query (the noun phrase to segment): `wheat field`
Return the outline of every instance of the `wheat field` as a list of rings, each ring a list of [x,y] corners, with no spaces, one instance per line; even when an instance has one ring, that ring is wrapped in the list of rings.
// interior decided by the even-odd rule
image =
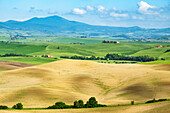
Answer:
[[[88,61],[70,60],[63,60],[54,62],[36,66],[22,68],[6,71],[0,72],[0,104],[5,105],[11,106],[19,102],[23,103],[24,108],[47,107],[53,104],[58,101],[62,101],[68,104],[72,104],[76,100],[81,99],[85,102],[92,96],[96,97],[99,103],[108,105],[127,104],[133,100],[136,102],[144,102],[149,99],[158,98],[170,98],[170,65],[149,65],[127,64],[103,64],[95,62]],[[100,108],[103,109],[115,109],[113,108]],[[9,111],[3,111],[4,113]],[[36,111],[32,113],[37,113]]]

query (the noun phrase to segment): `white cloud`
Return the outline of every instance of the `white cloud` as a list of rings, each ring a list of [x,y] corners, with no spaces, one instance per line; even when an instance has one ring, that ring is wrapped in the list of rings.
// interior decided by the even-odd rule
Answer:
[[[97,7],[97,9],[99,12],[103,12],[105,9],[105,7],[104,7],[100,5],[100,6]]]
[[[94,10],[94,8],[88,5],[86,7],[87,10],[92,11]]]
[[[114,8],[112,9],[115,11],[118,9]]]
[[[144,17],[138,17],[140,16],[136,17],[138,16],[132,16],[132,19],[137,20],[144,20]]]
[[[115,17],[128,17],[128,14],[123,14],[112,12],[111,11],[110,16]]]
[[[55,10],[52,10],[47,13],[49,14],[54,14],[59,13]]]
[[[74,8],[73,11],[74,14],[77,14],[82,15],[87,13],[84,9]]]
[[[138,7],[138,12],[142,14],[160,14],[157,12],[153,11],[153,9],[157,8],[154,6],[149,5],[147,2],[142,1],[138,3],[139,9]]]
[[[136,16],[132,16],[132,19],[137,19],[137,17]]]

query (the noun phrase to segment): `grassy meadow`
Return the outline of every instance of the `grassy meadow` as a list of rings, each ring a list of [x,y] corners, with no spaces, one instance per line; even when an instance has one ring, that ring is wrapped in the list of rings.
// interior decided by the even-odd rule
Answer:
[[[54,59],[41,58],[42,55],[52,55],[57,58],[61,56],[72,56],[76,55],[81,56],[91,56],[93,55],[101,57],[105,56],[107,53],[111,53],[125,55],[135,56],[139,56],[148,55],[153,57],[157,57],[160,59],[164,57],[165,61],[160,60],[152,62],[142,63],[145,64],[170,64],[170,53],[163,53],[167,50],[170,49],[170,47],[167,47],[168,44],[154,43],[127,43],[113,44],[101,43],[97,43],[81,45],[77,45],[66,43],[56,43],[36,44],[26,44],[6,43],[0,43],[0,55],[2,55],[12,53],[18,54],[29,55],[34,56],[32,57],[0,57],[0,60],[14,61],[19,62],[34,64],[41,64],[51,62],[56,60]],[[159,48],[155,47],[161,44],[165,47]],[[94,39],[81,39],[89,41]]]
[[[9,61],[18,62],[32,64],[38,65],[47,63],[59,60],[59,59],[48,58],[38,57],[0,57],[0,60],[5,61]]]

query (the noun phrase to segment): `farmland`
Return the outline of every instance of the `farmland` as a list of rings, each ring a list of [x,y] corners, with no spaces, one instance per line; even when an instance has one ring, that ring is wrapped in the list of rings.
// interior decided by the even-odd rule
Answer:
[[[14,43],[0,43],[0,55],[2,55],[12,53],[33,56],[31,57],[0,57],[0,60],[13,61],[26,63],[35,64],[41,64],[50,62],[55,61],[55,59],[45,58],[40,57],[43,55],[52,55],[60,60],[60,56],[72,56],[76,55],[81,56],[91,56],[93,55],[98,57],[102,57],[106,55],[108,53],[135,56],[140,56],[147,55],[153,57],[158,57],[159,59],[163,58],[166,60],[160,60],[152,62],[144,63],[147,64],[170,64],[170,54],[169,52],[165,53],[164,52],[170,48],[165,42],[165,44],[159,43],[129,43],[111,44],[97,43],[81,45],[72,44],[64,43],[58,43],[32,44],[24,44],[18,43],[20,44]],[[160,44],[164,46],[165,47],[159,48],[155,47]]]
[[[170,72],[164,68],[169,68],[169,65],[161,66],[150,65],[126,64],[123,65],[119,64],[102,64],[94,62],[89,61],[69,60],[61,60],[41,65],[23,68],[13,70],[9,71],[3,71],[0,73],[1,81],[0,88],[1,86],[1,90],[0,102],[6,105],[11,106],[18,102],[22,102],[25,108],[42,108],[47,107],[58,101],[62,101],[68,104],[73,104],[74,100],[81,99],[85,101],[91,96],[95,96],[100,103],[110,105],[125,104],[129,104],[132,99],[137,103],[144,102],[149,99],[158,98],[169,98],[169,76]],[[132,106],[132,109],[136,107],[147,108],[144,110],[151,110],[157,106],[149,108],[155,104],[147,105]],[[111,108],[95,108],[96,112],[101,110],[108,109],[109,112]],[[167,106],[170,104],[159,104],[160,108],[157,109],[162,109],[160,105]],[[128,110],[129,107],[124,106],[123,108]],[[89,108],[87,111],[92,112]],[[29,111],[21,111],[24,112],[31,112]],[[116,107],[112,109],[117,109]],[[38,112],[37,110],[33,112]]]
[[[114,106],[119,104],[121,105],[128,104],[133,100],[137,103],[142,103],[149,99],[158,98],[169,98],[169,75],[170,53],[165,51],[170,49],[169,44],[167,43],[148,43],[150,42],[142,43],[133,43],[125,41],[118,44],[112,43],[101,43],[102,39],[95,40],[97,39],[80,39],[85,41],[81,41],[77,38],[76,42],[85,43],[85,45],[75,44],[69,44],[75,42],[68,41],[61,43],[48,43],[50,42],[42,43],[18,43],[0,42],[0,76],[1,80],[0,85],[1,89],[0,102],[10,107],[18,102],[22,102],[24,106],[25,110],[16,111],[8,110],[2,112],[32,113],[69,112],[86,112],[93,113],[102,111],[106,113],[117,112],[129,112],[132,110],[136,112],[147,112],[159,111],[164,112],[168,111],[169,102],[146,105],[142,104],[131,106]],[[99,103],[108,105],[113,107],[85,109],[49,110],[36,109],[32,110],[26,108],[45,108],[59,101],[65,102],[69,105],[73,103],[76,100],[81,99],[85,101],[92,96],[96,97]],[[130,64],[132,61],[120,60],[92,60],[88,61],[84,60],[71,60],[60,58],[60,56],[75,56],[73,55],[90,57],[93,55],[97,57],[104,57],[107,53],[129,56],[139,56],[148,55],[152,57],[158,57],[160,60],[148,62],[136,62],[136,64]],[[44,55],[52,55],[52,58],[42,57]],[[23,55],[21,56],[7,56],[13,53],[12,55]],[[157,45],[162,45],[163,47],[158,48]],[[122,62],[127,62],[123,64],[119,64]],[[1,56],[6,55],[6,58]],[[94,40],[87,43],[90,40]]]

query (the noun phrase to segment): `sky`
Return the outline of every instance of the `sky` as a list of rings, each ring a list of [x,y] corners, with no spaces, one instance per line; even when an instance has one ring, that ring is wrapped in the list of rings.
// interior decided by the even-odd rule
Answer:
[[[44,17],[56,15],[63,17],[69,20],[72,20],[81,22],[93,25],[112,26],[126,27],[137,26],[145,28],[165,28],[170,27],[170,0],[0,0],[0,21],[3,22],[9,20],[11,20],[24,21],[34,17]]]

